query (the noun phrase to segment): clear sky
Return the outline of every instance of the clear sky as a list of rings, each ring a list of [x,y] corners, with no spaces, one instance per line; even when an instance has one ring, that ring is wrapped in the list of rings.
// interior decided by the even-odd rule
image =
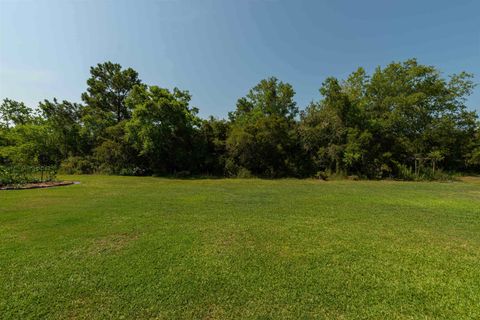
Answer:
[[[144,82],[170,88],[176,86],[190,91],[193,95],[192,104],[200,108],[201,116],[214,115],[222,117],[235,108],[235,102],[262,78],[274,76],[292,84],[297,92],[296,99],[300,108],[304,108],[310,101],[319,99],[318,88],[327,76],[344,77],[361,65],[371,72],[376,66],[415,57],[422,63],[439,67],[446,75],[464,70],[476,73],[476,82],[480,82],[480,0],[395,1],[385,0],[370,1],[234,0],[155,1],[47,0],[14,1],[0,0],[0,98],[8,97],[26,102],[29,106],[35,106],[39,100],[55,98],[80,101],[80,94],[85,90],[90,66],[109,60],[137,70]],[[480,86],[469,100],[470,108],[480,111]]]

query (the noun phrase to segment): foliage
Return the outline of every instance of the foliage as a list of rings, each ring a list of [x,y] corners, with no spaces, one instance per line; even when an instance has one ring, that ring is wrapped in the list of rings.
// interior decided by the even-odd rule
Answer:
[[[0,186],[14,185],[21,185],[29,183],[49,182],[55,180],[57,173],[58,168],[55,166],[35,166],[18,165],[14,166],[0,166]]]
[[[187,91],[182,91],[176,88],[172,91],[155,86],[148,87],[142,86],[135,86],[127,101],[127,105],[133,110],[132,118],[126,125],[126,139],[147,163],[152,171],[163,174],[187,170],[193,167],[193,134],[200,121],[196,116],[198,109],[189,107],[190,95]]]
[[[61,173],[68,174],[90,174],[96,172],[98,165],[92,157],[71,156],[64,160],[61,164],[59,170]]]
[[[149,86],[141,82],[136,71],[108,61],[91,68],[86,91],[82,95],[83,104],[57,100],[41,102],[35,110],[20,103],[6,98],[0,106],[0,164],[31,165],[61,165],[62,171],[72,173],[88,173],[97,172],[126,175],[194,175],[282,177],[322,177],[330,179],[352,176],[371,179],[396,178],[412,180],[441,178],[447,172],[480,172],[480,128],[477,114],[466,107],[466,100],[475,87],[472,74],[464,72],[444,78],[436,67],[419,64],[414,58],[401,62],[392,62],[383,68],[379,67],[370,75],[361,67],[343,80],[328,76],[320,87],[321,99],[310,103],[304,110],[299,110],[294,99],[295,91],[291,85],[273,77],[262,80],[237,101],[235,110],[230,112],[227,120],[214,118],[200,119],[197,108],[190,106],[191,96],[188,91]]]
[[[141,81],[138,77],[138,73],[134,70],[130,68],[124,69],[118,64],[110,62],[106,62],[90,68],[90,77],[87,81],[87,91],[81,94],[81,98],[85,104],[81,109],[81,119],[82,127],[80,133],[82,137],[87,144],[88,149],[87,153],[92,154],[95,148],[102,144],[108,137],[108,128],[114,126],[131,118],[132,111],[131,106],[127,105],[126,100],[134,86],[141,85]],[[115,164],[107,164],[108,167],[119,167]]]
[[[379,178],[391,176],[407,176],[406,168],[416,168],[413,173],[418,177],[419,168],[431,163],[433,172],[439,164],[448,169],[464,170],[467,156],[467,147],[478,128],[477,117],[475,113],[467,111],[464,98],[471,93],[474,86],[470,74],[464,73],[452,76],[449,81],[444,80],[435,68],[418,64],[416,60],[412,59],[401,63],[392,63],[384,69],[377,68],[373,75],[369,78],[361,68],[341,82],[334,78],[327,79],[320,90],[324,99],[311,105],[302,115],[300,129],[303,145],[317,170],[326,170],[342,171],[352,174],[364,175],[370,178]]]
[[[26,106],[23,102],[19,102],[6,98],[0,105],[0,127],[4,127],[9,128],[16,125],[23,125],[31,121],[32,113],[32,109]]]
[[[53,128],[42,122],[14,126],[5,132],[4,146],[0,146],[0,158],[3,158],[5,163],[10,163],[24,165],[54,165],[60,162],[62,158],[60,146],[53,133]]]
[[[275,78],[270,78],[262,81],[249,92],[246,97],[238,99],[237,110],[230,114],[231,126],[226,143],[228,156],[231,160],[231,165],[241,169],[246,169],[254,175],[270,177],[278,177],[292,175],[296,175],[298,171],[295,153],[300,151],[297,144],[295,125],[294,117],[299,112],[293,99],[295,93],[290,85],[279,81]]]
[[[91,77],[87,81],[88,88],[86,92],[82,94],[82,99],[87,106],[84,112],[95,116],[99,115],[109,123],[116,123],[130,118],[131,111],[126,103],[126,99],[133,87],[141,83],[138,77],[138,73],[134,70],[130,68],[123,70],[119,64],[107,62],[90,68]]]
[[[53,102],[46,100],[38,105],[44,119],[44,124],[48,126],[51,130],[51,139],[56,141],[58,150],[62,159],[64,159],[75,154],[79,154],[85,151],[87,151],[83,137],[80,135],[81,127],[80,118],[81,120],[81,110],[82,106],[79,104],[66,101],[59,103],[57,99],[53,99]]]
[[[211,117],[206,120],[202,120],[200,126],[196,132],[194,145],[196,158],[196,161],[199,165],[198,170],[202,173],[209,175],[223,176],[224,175],[231,175],[226,168],[229,159],[226,153],[227,148],[226,143],[230,128],[230,124],[225,120],[221,120]]]

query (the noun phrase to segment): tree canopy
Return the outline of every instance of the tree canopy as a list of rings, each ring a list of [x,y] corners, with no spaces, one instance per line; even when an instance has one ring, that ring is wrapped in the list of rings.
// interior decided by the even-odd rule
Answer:
[[[355,175],[367,178],[395,178],[408,179],[439,176],[445,172],[480,171],[480,128],[477,114],[466,107],[467,98],[474,90],[473,74],[463,72],[445,78],[436,67],[420,64],[415,58],[378,67],[371,75],[360,67],[344,80],[329,76],[320,86],[321,99],[312,102],[302,110],[297,107],[293,86],[274,77],[262,80],[237,101],[235,110],[229,113],[228,119],[200,118],[196,107],[190,106],[191,94],[176,87],[172,90],[142,83],[136,71],[111,62],[105,62],[91,68],[86,91],[81,96],[83,103],[53,100],[40,102],[36,108],[29,108],[23,103],[6,98],[0,106],[0,164],[24,164],[59,165],[67,172],[102,172],[114,174],[141,174],[180,175],[203,174],[223,176],[296,177],[340,175]]]

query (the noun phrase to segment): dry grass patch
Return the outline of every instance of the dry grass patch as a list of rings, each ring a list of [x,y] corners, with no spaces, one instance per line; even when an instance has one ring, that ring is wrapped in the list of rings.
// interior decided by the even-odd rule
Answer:
[[[108,254],[113,253],[117,253],[123,250],[129,246],[139,238],[138,234],[132,233],[120,233],[118,234],[113,234],[94,240],[92,244],[88,248],[87,252],[91,255]]]

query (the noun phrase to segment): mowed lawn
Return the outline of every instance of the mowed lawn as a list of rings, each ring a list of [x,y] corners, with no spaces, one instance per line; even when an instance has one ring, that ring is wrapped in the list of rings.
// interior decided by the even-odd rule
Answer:
[[[248,180],[176,180],[148,177],[68,176],[82,184],[65,187],[19,191],[0,191],[0,319],[13,319],[312,319],[480,319],[480,178],[452,183],[423,183],[380,181]]]

